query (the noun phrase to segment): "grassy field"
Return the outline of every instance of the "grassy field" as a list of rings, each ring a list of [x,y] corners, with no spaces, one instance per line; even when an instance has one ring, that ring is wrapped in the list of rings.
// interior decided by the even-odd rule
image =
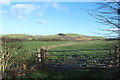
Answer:
[[[24,62],[28,61],[30,64],[33,63],[35,64],[37,60],[35,59],[37,59],[36,54],[37,51],[36,48],[40,48],[43,47],[50,50],[73,50],[88,49],[112,49],[114,53],[114,43],[115,45],[117,41],[108,41],[96,40],[94,41],[68,41],[52,42],[36,41],[32,41],[22,42],[23,45],[22,46],[21,50],[20,50],[18,55],[17,56],[21,55],[25,55],[25,56],[24,60],[22,60],[23,61],[26,61]],[[104,72],[99,71],[101,72],[94,71],[96,72],[89,72],[89,71],[87,72],[83,71],[85,72],[77,71],[70,71],[64,72],[64,75],[63,72],[54,72],[50,71],[46,72],[42,71],[37,71],[35,72],[34,72],[30,74],[28,74],[24,76],[18,77],[21,78],[85,78],[83,77],[92,78],[90,77],[95,78],[102,78],[106,76],[108,72],[104,71],[106,72],[102,71]],[[18,65],[21,61],[21,60],[20,58],[19,57],[17,61],[16,59],[16,63],[18,63]],[[89,76],[90,75],[92,76]]]
[[[67,50],[65,49],[70,50],[72,49],[73,50],[76,49],[74,50],[85,49],[100,49],[98,48],[103,49],[105,49],[103,48],[107,49],[111,48],[112,49],[114,44],[116,43],[113,41],[105,41],[97,40],[95,41],[84,41],[78,42],[78,44],[66,46],[62,46],[55,48],[51,49],[54,50],[52,49],[57,50]]]
[[[78,42],[73,42],[65,41],[55,42],[51,42],[37,41],[29,41],[27,42],[23,42],[23,48],[26,49],[36,49],[36,47],[40,48],[43,47],[47,48],[49,46],[58,46],[62,44],[67,44],[76,43],[80,43]]]
[[[103,41],[97,40],[95,41],[88,41],[74,42],[68,41],[54,42],[50,42],[38,41],[34,41],[24,42],[22,43],[23,45],[21,49],[23,49],[20,51],[25,50],[26,50],[27,53],[25,54],[30,61],[34,59],[37,51],[37,47],[39,49],[43,47],[46,49],[51,50],[60,50],[58,51],[65,50],[74,50],[89,49],[111,49],[113,54],[114,52],[114,44],[117,42],[113,41]],[[107,51],[101,51],[103,52],[99,51],[80,51],[87,54],[88,53],[102,53],[104,54],[109,52]],[[58,53],[53,52],[55,53],[46,53],[49,54],[65,54],[64,52],[62,53],[58,52],[60,53],[56,52]],[[30,59],[31,58],[33,59]]]
[[[33,52],[37,49],[35,48],[39,48],[39,49],[43,47],[46,49],[53,50],[73,50],[88,49],[114,49],[114,44],[117,42],[113,41],[105,41],[98,40],[94,41],[71,41],[73,42],[69,41],[65,41],[55,42],[51,42],[37,41],[33,41],[23,42],[22,45],[23,43],[22,49],[28,50],[32,52]]]

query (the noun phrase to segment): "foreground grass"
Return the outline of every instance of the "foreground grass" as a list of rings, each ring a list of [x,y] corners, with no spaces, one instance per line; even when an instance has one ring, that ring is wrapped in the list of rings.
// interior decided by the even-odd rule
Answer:
[[[69,78],[73,79],[72,78],[76,79],[74,78],[89,78],[87,79],[92,78],[99,79],[103,78],[103,79],[107,77],[108,73],[109,72],[103,71],[82,71],[78,70],[77,72],[77,70],[67,71],[60,71],[62,72],[58,71],[44,71],[40,70],[42,71],[38,71],[31,73],[33,74],[28,74],[24,76],[12,78],[9,79],[13,80],[12,79],[18,80],[25,79],[46,79],[44,80],[55,79],[60,80]]]

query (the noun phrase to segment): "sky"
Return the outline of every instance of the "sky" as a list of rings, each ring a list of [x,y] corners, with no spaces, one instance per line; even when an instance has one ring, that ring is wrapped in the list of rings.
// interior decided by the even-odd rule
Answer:
[[[96,20],[85,11],[83,10],[94,9],[95,2],[8,2],[10,1],[0,4],[0,9],[1,7],[0,14],[0,25],[2,26],[0,29],[0,34],[20,34],[39,35],[52,35],[60,33],[73,33],[80,34],[88,36],[104,36],[102,35],[97,33],[102,33],[101,29],[106,29],[110,27],[96,22]]]

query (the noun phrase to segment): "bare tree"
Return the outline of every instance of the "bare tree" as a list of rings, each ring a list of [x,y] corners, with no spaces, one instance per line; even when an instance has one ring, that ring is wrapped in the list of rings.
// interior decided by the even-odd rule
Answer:
[[[115,0],[112,2],[99,2],[95,4],[95,6],[94,10],[86,10],[87,12],[97,20],[97,22],[107,25],[108,25],[111,27],[108,29],[102,31],[106,31],[111,32],[108,34],[118,34],[118,38],[120,38],[120,34],[119,36],[120,32],[120,22],[119,24],[120,18],[120,2],[118,2]]]
[[[117,1],[119,0],[114,0],[111,2],[101,2],[94,4],[96,5],[94,9],[95,10],[86,10],[89,14],[97,20],[97,22],[101,23],[105,25],[109,25],[110,26],[109,29],[104,30],[102,30],[106,32],[107,30],[108,34],[113,34],[113,38],[117,33],[117,36],[115,36],[119,39],[120,39],[120,2]],[[118,79],[120,75],[117,74],[120,74],[120,67],[117,68],[119,69],[114,70],[116,71],[110,72],[108,76],[114,78],[114,79]],[[120,44],[118,40],[118,43],[116,44]],[[113,68],[115,69],[114,66]]]

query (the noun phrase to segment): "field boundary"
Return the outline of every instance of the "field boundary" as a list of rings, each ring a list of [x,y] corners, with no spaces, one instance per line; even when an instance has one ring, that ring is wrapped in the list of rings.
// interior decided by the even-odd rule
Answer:
[[[96,71],[108,70],[119,71],[120,65],[120,45],[115,45],[115,52],[113,53],[111,49],[89,49],[73,50],[48,50],[44,48],[38,49],[37,56],[38,61],[38,65],[39,69],[46,70],[73,70],[91,70],[95,71],[98,70]],[[84,53],[86,54],[82,54],[81,55],[81,51],[85,52],[88,51],[97,51],[97,53],[91,54],[89,55],[94,55],[94,57],[90,58],[84,57],[82,58],[78,56],[87,56],[88,54]],[[54,58],[50,59],[48,58],[52,56],[56,56]],[[103,51],[107,51],[107,55],[106,52],[105,53],[101,52],[103,50]],[[66,54],[66,52],[69,52],[73,54]],[[59,53],[65,53],[63,54],[57,54]],[[95,64],[91,64],[92,61]],[[52,54],[48,54],[48,53],[52,53]],[[53,54],[54,52],[56,54]],[[80,54],[76,54],[79,53],[80,53]],[[98,52],[99,50],[100,52]],[[74,60],[73,58],[74,56]],[[60,57],[57,57],[58,56]],[[101,61],[103,62],[100,62]]]
[[[43,48],[41,48],[38,52],[38,54],[37,54],[39,66],[41,66],[41,67],[44,71],[45,67],[46,69],[61,70],[69,70],[73,69],[77,70],[78,69],[83,70],[87,69],[92,70],[105,70],[105,69],[107,70],[111,68],[112,66],[111,60],[112,62],[111,53],[111,49],[89,49],[73,50],[65,50],[59,51],[51,50],[47,50]],[[78,54],[80,55],[76,54],[66,54],[68,55],[64,54],[60,55],[60,54],[49,55],[45,53],[51,52],[54,53],[58,52],[57,53],[63,52],[61,53],[66,52],[76,52],[74,53],[78,52],[79,53],[81,51],[106,51],[109,53],[107,54],[93,54],[94,56],[98,56],[94,59],[91,58],[89,61],[88,58],[82,58],[66,59],[65,58],[59,59],[46,59],[52,56],[59,56],[61,58],[63,56],[67,56],[65,57],[70,56],[82,56],[84,55],[85,57],[85,54]],[[105,56],[103,57],[107,56],[107,58],[96,58],[101,56]],[[91,65],[90,63],[92,62],[95,63]],[[102,63],[100,65],[100,61],[101,59]],[[54,63],[54,62],[58,62],[59,63]],[[87,64],[84,64],[85,63]],[[78,65],[80,66],[77,66]],[[51,67],[53,68],[50,68]]]

